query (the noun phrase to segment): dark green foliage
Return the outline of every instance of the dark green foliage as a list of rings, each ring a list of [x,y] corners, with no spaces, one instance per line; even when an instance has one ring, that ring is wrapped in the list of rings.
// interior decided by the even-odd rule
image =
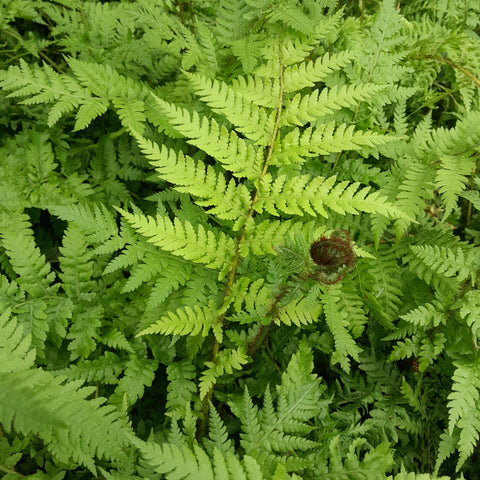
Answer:
[[[77,479],[308,480],[418,480],[478,478],[480,421],[479,339],[480,201],[477,160],[480,149],[480,38],[479,7],[460,0],[395,2],[391,0],[340,2],[325,0],[177,0],[63,1],[0,0],[0,374],[0,470],[5,478]]]

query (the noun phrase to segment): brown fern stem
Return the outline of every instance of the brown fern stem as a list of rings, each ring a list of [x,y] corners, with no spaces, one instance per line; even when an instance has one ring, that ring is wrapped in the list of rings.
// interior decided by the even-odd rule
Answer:
[[[283,78],[283,67],[281,49],[281,43],[279,46],[279,94],[274,127],[272,132],[271,139],[265,154],[262,170],[259,177],[259,185],[267,172],[273,153],[273,147],[279,132],[284,93]],[[230,294],[236,275],[240,259],[240,249],[245,239],[246,228],[249,219],[254,217],[255,212],[254,207],[258,199],[260,187],[257,187],[254,191],[249,209],[239,236],[237,238],[235,253],[231,266],[223,295],[224,300]],[[214,387],[212,387],[205,396],[202,407],[202,412],[197,429],[197,439],[201,439],[204,436],[209,409]],[[211,351],[211,361],[215,363],[220,348],[220,344],[216,336],[213,340]],[[224,329],[225,323],[226,310],[218,317],[217,322]]]

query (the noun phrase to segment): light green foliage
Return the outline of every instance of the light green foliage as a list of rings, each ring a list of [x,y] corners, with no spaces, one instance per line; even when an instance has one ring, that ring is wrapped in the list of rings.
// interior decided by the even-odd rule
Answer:
[[[480,9],[472,2],[445,0],[439,2],[379,0],[340,2],[332,0],[178,0],[63,1],[0,0],[0,409],[0,471],[8,478],[79,479],[101,474],[106,479],[305,480],[424,480],[477,477],[480,424],[478,349],[480,338],[479,252],[480,51]]]

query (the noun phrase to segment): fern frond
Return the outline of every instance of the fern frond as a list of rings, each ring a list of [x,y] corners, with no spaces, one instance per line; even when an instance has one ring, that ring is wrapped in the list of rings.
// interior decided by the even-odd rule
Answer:
[[[2,226],[1,243],[4,248],[14,277],[18,276],[16,281],[21,289],[18,293],[25,298],[20,305],[15,305],[19,320],[24,324],[27,333],[32,333],[32,341],[37,350],[37,355],[42,359],[45,349],[45,343],[51,327],[61,330],[65,328],[66,319],[70,316],[69,305],[64,304],[61,309],[57,294],[59,285],[53,283],[55,276],[44,256],[37,247],[29,219],[25,214],[12,215],[0,215],[0,225]],[[58,311],[48,318],[48,309],[56,303]]]
[[[333,176],[326,178],[319,176],[312,179],[309,175],[298,175],[289,179],[283,174],[274,179],[268,174],[263,177],[259,195],[254,207],[256,211],[260,213],[264,210],[275,216],[279,216],[281,212],[291,215],[304,215],[304,212],[315,217],[317,213],[328,219],[327,207],[343,215],[350,213],[356,214],[360,211],[371,213],[379,213],[390,218],[408,218],[402,211],[384,197],[378,191],[370,193],[371,187],[360,188],[359,182],[350,184],[346,182],[335,183],[337,177]]]
[[[225,83],[202,76],[198,74],[187,74],[188,77],[197,95],[216,112],[225,115],[228,120],[242,133],[247,137],[259,145],[267,145],[271,139],[275,118],[275,112],[268,113],[265,109],[246,99],[231,87]]]
[[[130,354],[128,359],[123,365],[124,368],[123,375],[120,379],[114,393],[110,398],[110,402],[118,406],[127,404],[128,406],[132,405],[139,399],[143,397],[145,388],[151,386],[159,363],[158,360],[148,358],[146,344],[140,341],[133,341],[134,352]]]
[[[169,382],[167,388],[166,415],[170,416],[175,419],[177,419],[185,417],[185,411],[190,405],[194,395],[197,391],[197,387],[194,381],[195,377],[195,367],[188,359],[183,361],[173,362],[167,366],[167,377]]]
[[[255,255],[272,255],[275,251],[275,246],[282,244],[291,232],[301,227],[302,223],[289,220],[266,220],[256,224],[246,225],[245,241],[241,244],[241,255],[246,257],[249,252]]]
[[[435,180],[435,186],[440,193],[445,207],[444,218],[447,218],[456,207],[459,195],[465,190],[469,175],[473,174],[476,164],[475,159],[471,157],[467,158],[460,156],[445,156],[441,158],[441,167],[437,172]]]
[[[248,12],[249,8],[244,0],[239,0],[234,2],[230,0],[221,0],[218,6],[215,27],[215,31],[221,40],[227,44],[244,37],[248,32],[248,21],[245,20],[245,16]]]
[[[228,452],[233,452],[233,443],[229,440],[227,430],[216,409],[212,404],[209,413],[209,438],[204,442],[208,452],[213,456],[216,449],[225,456]]]
[[[434,306],[430,303],[427,303],[407,312],[409,313],[399,316],[404,320],[414,325],[419,326],[423,328],[428,328],[437,327],[440,325],[445,325],[447,321],[447,316],[445,312],[441,311]]]
[[[47,295],[51,288],[50,286],[56,276],[51,270],[44,256],[36,245],[28,216],[23,214],[7,219],[0,218],[2,225],[1,240],[15,272],[19,275],[18,282],[25,290],[35,297]]]
[[[303,10],[303,8],[299,7],[296,2],[287,2],[289,1],[275,5],[269,15],[271,22],[280,22],[289,26],[297,31],[307,35],[313,32],[315,25],[314,19]]]
[[[257,105],[270,108],[275,108],[278,104],[278,102],[280,87],[278,78],[271,78],[254,75],[243,75],[232,80],[231,88],[237,93],[250,102]]]
[[[243,69],[246,74],[251,73],[255,71],[255,67],[258,65],[261,55],[264,39],[264,35],[251,33],[231,42],[231,48],[234,55],[239,59],[242,64]],[[261,106],[263,103],[259,103]]]
[[[433,272],[447,278],[454,278],[456,282],[460,283],[470,278],[472,285],[475,280],[477,274],[478,264],[480,259],[478,253],[475,249],[458,246],[450,248],[436,245],[412,245],[410,248],[414,254],[428,269],[425,275],[425,281],[429,282]]]
[[[7,432],[14,431],[25,435],[32,434],[40,436],[45,442],[47,447],[58,461],[68,463],[72,462],[85,465],[95,473],[94,457],[119,460],[123,454],[123,449],[128,443],[129,429],[112,407],[102,406],[106,399],[85,400],[92,392],[92,387],[80,388],[81,383],[77,382],[65,383],[64,377],[54,377],[51,373],[38,369],[31,369],[32,351],[28,336],[21,340],[18,335],[18,327],[14,319],[7,323],[7,314],[0,316],[0,338],[5,338],[9,340],[7,345],[0,344],[0,358],[9,353],[9,361],[0,363],[0,421]]]
[[[52,205],[47,207],[52,214],[68,222],[75,224],[85,236],[88,242],[102,244],[112,237],[117,236],[118,232],[118,228],[113,214],[104,204],[97,202],[93,204],[86,203],[84,204],[58,205]]]
[[[136,99],[114,98],[113,101],[113,105],[123,125],[129,133],[136,132],[143,133],[146,123],[145,104],[142,100]]]
[[[93,360],[85,360],[81,363],[77,364],[71,364],[68,368],[54,372],[57,375],[64,375],[70,380],[82,380],[90,383],[95,382],[102,382],[108,384],[116,384],[118,381],[118,377],[124,368],[124,361],[117,355],[107,350],[102,356]]]
[[[367,304],[372,310],[380,322],[388,329],[392,329],[392,322],[397,316],[403,293],[401,289],[402,283],[399,278],[400,274],[400,270],[393,250],[380,249],[378,251],[375,259],[368,258],[363,260],[360,266],[360,271],[366,274],[365,290],[364,294]]]
[[[195,111],[191,114],[188,110],[181,108],[155,97],[156,102],[162,111],[168,118],[174,129],[186,137],[188,142],[198,147],[217,160],[228,170],[232,171],[236,176],[254,179],[258,177],[263,159],[262,149],[255,149],[253,145],[239,137],[233,130],[229,132],[226,127],[218,124],[215,120],[202,117]]]
[[[295,92],[307,87],[313,87],[315,83],[323,80],[331,73],[340,69],[348,64],[353,59],[353,51],[344,50],[336,54],[331,55],[327,53],[313,62],[305,62],[288,67],[284,70],[284,91],[287,93]]]
[[[394,140],[395,138],[369,131],[355,131],[352,125],[347,128],[345,124],[337,125],[333,121],[326,124],[321,124],[314,128],[309,127],[302,130],[295,128],[286,134],[275,146],[274,151],[274,155],[271,162],[272,165],[288,165],[293,163],[302,164],[306,161],[306,157],[315,157],[319,155],[327,155],[333,152],[351,151],[361,151],[368,147],[375,149],[385,144]]]
[[[253,458],[246,456],[241,460],[235,455],[229,452],[223,455],[218,449],[214,449],[213,459],[210,459],[203,449],[196,445],[191,449],[186,446],[180,447],[166,443],[162,445],[146,443],[139,447],[147,462],[154,467],[155,471],[164,475],[169,480],[181,479],[186,480],[195,480],[199,479],[206,480],[266,480],[262,473],[259,465]]]
[[[467,325],[472,331],[472,335],[476,338],[480,338],[480,292],[477,290],[471,290],[466,293],[462,299],[462,302],[459,313],[461,318],[464,319]]]
[[[309,95],[296,94],[292,99],[287,101],[285,105],[285,110],[282,116],[282,125],[303,125],[308,122],[313,121],[322,116],[329,115],[342,108],[356,106],[359,102],[367,100],[380,92],[385,88],[381,85],[371,84],[365,84],[363,85],[344,85],[340,87],[325,88],[321,90],[314,90]]]
[[[180,152],[176,153],[173,149],[169,149],[163,145],[159,147],[157,143],[151,142],[137,135],[137,141],[142,151],[155,167],[159,177],[173,184],[177,191],[199,197],[197,204],[203,207],[212,207],[207,212],[222,219],[234,220],[245,215],[251,202],[249,190],[243,185],[238,183],[238,186],[232,178],[228,183],[223,174],[216,171],[211,165],[206,165],[200,160],[196,161]]]
[[[189,307],[178,309],[174,312],[169,312],[152,325],[142,331],[137,335],[143,335],[160,333],[166,335],[198,335],[207,336],[212,328],[216,336],[221,336],[221,331],[217,329],[215,324],[217,316],[217,310],[213,301],[208,306],[202,307],[195,305],[193,309]]]
[[[275,322],[277,325],[284,324],[289,326],[293,324],[299,326],[306,325],[317,321],[322,310],[321,304],[312,304],[312,300],[307,297],[303,297],[288,303],[285,307],[281,308],[275,318]]]
[[[312,353],[305,339],[300,342],[298,350],[292,357],[285,371],[282,375],[282,382],[277,388],[278,399],[274,407],[268,388],[265,396],[263,409],[259,410],[253,403],[247,389],[239,405],[230,404],[235,414],[240,418],[242,425],[241,444],[247,454],[259,459],[263,458],[264,467],[266,471],[275,469],[275,457],[272,453],[298,450],[307,451],[316,447],[317,443],[306,437],[312,430],[309,420],[318,414],[324,407],[324,403],[320,399],[325,390],[317,376],[312,374],[313,364]],[[294,452],[289,466],[290,471],[300,469],[299,464],[307,465],[309,460],[305,458],[295,466],[295,462],[299,459]]]
[[[424,211],[426,200],[432,199],[434,193],[433,176],[434,172],[432,168],[415,160],[409,162],[405,172],[401,174],[403,181],[398,188],[399,192],[397,196],[397,203],[401,209],[413,219],[417,218]],[[402,233],[406,231],[410,223],[403,219],[396,222]]]
[[[148,238],[149,242],[167,251],[196,263],[205,264],[207,267],[217,269],[231,261],[235,248],[234,240],[223,233],[214,233],[211,229],[207,230],[200,224],[196,228],[188,221],[183,222],[176,218],[173,222],[167,217],[163,217],[159,215],[155,218],[138,214],[132,214],[123,210],[119,209],[123,217],[141,234]]]
[[[452,378],[453,382],[452,391],[448,397],[449,418],[448,429],[450,436],[456,427],[460,430],[460,434],[458,442],[458,447],[460,456],[457,466],[457,470],[461,467],[472,453],[474,448],[478,441],[480,429],[479,391],[480,387],[480,378],[478,374],[478,367],[472,364],[455,362],[456,369]]]
[[[246,349],[245,344],[236,349],[224,349],[217,355],[215,363],[210,361],[205,362],[206,369],[201,373],[199,389],[200,391],[200,399],[204,399],[208,393],[216,383],[219,377],[226,373],[230,374],[235,370],[241,370],[243,365],[247,364],[249,362],[249,358],[245,351]]]
[[[348,322],[347,311],[341,307],[341,288],[337,285],[333,285],[323,289],[323,293],[320,296],[327,325],[333,337],[335,346],[335,350],[332,355],[332,364],[339,363],[343,370],[348,373],[350,370],[350,360],[348,356],[358,362],[361,349],[356,343],[347,329]]]
[[[35,351],[31,346],[31,335],[24,336],[21,327],[18,323],[15,318],[10,318],[11,314],[11,310],[7,308],[5,311],[0,314],[0,372],[13,372],[26,370],[30,368],[34,365],[35,357]]]

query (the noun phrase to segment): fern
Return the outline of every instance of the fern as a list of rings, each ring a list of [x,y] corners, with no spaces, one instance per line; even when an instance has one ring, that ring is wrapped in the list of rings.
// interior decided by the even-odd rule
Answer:
[[[0,401],[0,413],[2,424],[7,431],[13,429],[24,434],[34,434],[48,442],[52,456],[63,462],[86,465],[93,473],[96,469],[94,460],[95,456],[113,459],[121,457],[123,449],[128,443],[129,430],[124,421],[115,413],[111,407],[101,406],[105,399],[88,400],[85,398],[93,392],[91,387],[83,387],[77,382],[66,383],[63,377],[55,377],[49,372],[33,368],[34,351],[31,347],[29,336],[22,339],[16,320],[9,320],[8,310],[1,317],[2,338],[8,339],[8,343],[1,346],[0,354],[3,358],[0,379],[2,395]]]
[[[480,222],[477,173],[480,71],[478,6],[459,0],[445,0],[434,6],[419,0],[339,3],[331,0],[82,1],[40,2],[14,0],[0,2],[0,38],[4,53],[0,66],[0,358],[0,468],[7,477],[62,478],[101,476],[115,480],[148,478],[287,479],[394,479],[475,478],[479,424],[477,351],[479,339],[478,252]]]
[[[171,222],[168,218],[159,216],[155,219],[151,217],[146,218],[137,214],[133,214],[120,210],[123,216],[142,234],[148,237],[152,243],[183,258],[205,264],[211,268],[218,268],[228,261],[234,246],[233,240],[222,233],[215,234],[213,231],[205,229],[201,224],[196,229],[188,222],[182,223],[178,221]]]
[[[478,440],[480,425],[477,403],[478,399],[478,390],[479,384],[478,379],[475,375],[471,365],[458,363],[453,377],[453,385],[452,392],[449,396],[449,433],[451,436],[456,426],[460,431],[458,442],[459,458],[457,469],[461,467],[473,450],[474,446]]]

